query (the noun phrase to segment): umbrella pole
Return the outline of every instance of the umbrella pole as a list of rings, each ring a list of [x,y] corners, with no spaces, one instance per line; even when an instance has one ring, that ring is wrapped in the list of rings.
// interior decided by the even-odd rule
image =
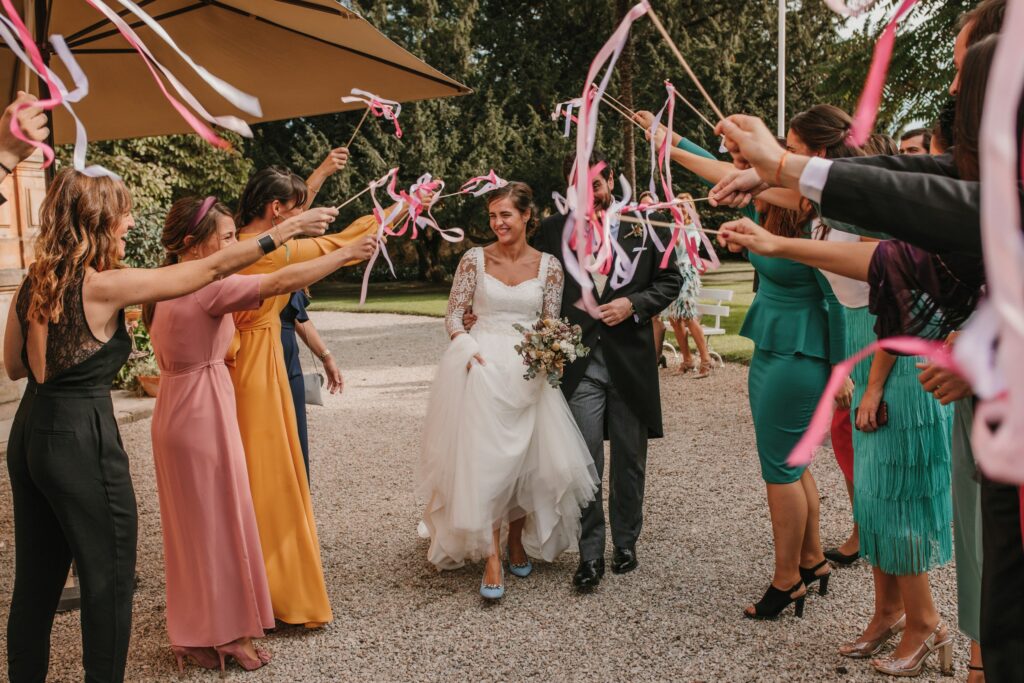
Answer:
[[[370,112],[369,106],[368,105],[362,117],[356,127],[349,140],[345,146],[346,149],[350,148],[355,138]]]

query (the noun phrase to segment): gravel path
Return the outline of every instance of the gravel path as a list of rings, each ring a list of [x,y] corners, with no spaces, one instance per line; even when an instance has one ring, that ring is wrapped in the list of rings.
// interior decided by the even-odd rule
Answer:
[[[411,492],[421,424],[435,363],[446,341],[438,319],[389,315],[316,313],[313,319],[341,361],[347,384],[346,393],[310,410],[313,498],[335,621],[321,632],[284,628],[263,641],[275,660],[260,673],[246,674],[236,667],[228,678],[268,681],[458,681],[525,679],[599,681],[882,681],[868,664],[838,657],[836,647],[857,634],[872,612],[870,569],[863,564],[834,572],[829,596],[811,595],[802,621],[789,614],[777,622],[754,622],[741,618],[742,607],[762,594],[771,573],[772,551],[769,522],[746,397],[746,368],[734,364],[702,381],[661,375],[667,438],[652,442],[649,458],[645,527],[638,549],[640,569],[623,577],[609,574],[595,594],[577,597],[569,587],[576,556],[538,567],[527,581],[510,577],[507,597],[498,605],[484,605],[478,595],[479,567],[439,575],[425,560],[426,542],[416,535],[419,508]],[[124,442],[131,456],[140,514],[139,578],[128,672],[129,681],[165,681],[176,677],[164,630],[163,559],[148,420],[123,428]],[[840,473],[829,451],[813,466],[822,494],[822,531],[826,544],[842,541],[849,528],[849,508]],[[81,681],[79,616],[59,615],[54,626],[50,681]],[[1,476],[0,491],[0,620],[6,623],[13,577],[13,535],[8,478]],[[955,575],[951,565],[933,573],[932,584],[942,615],[955,627]],[[957,635],[957,674],[965,675],[967,640]],[[192,666],[184,679],[214,681],[217,675]],[[921,680],[941,679],[934,664]],[[1,671],[6,672],[6,646],[0,647]]]

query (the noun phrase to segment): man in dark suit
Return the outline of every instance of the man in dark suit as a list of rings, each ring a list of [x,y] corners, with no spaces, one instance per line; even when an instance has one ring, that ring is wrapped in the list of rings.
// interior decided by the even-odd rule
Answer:
[[[648,439],[663,437],[660,392],[651,320],[677,297],[683,281],[677,267],[659,268],[662,255],[629,224],[619,223],[617,216],[612,217],[612,237],[632,259],[641,254],[632,280],[615,289],[602,275],[594,276],[600,316],[597,320],[576,305],[583,298],[580,284],[567,276],[562,301],[562,315],[582,328],[584,344],[591,349],[591,354],[568,365],[561,386],[593,458],[599,476],[604,476],[604,439],[610,440],[609,512],[613,546],[612,572],[625,573],[637,568],[636,542],[641,530]],[[599,487],[596,500],[583,511],[580,545],[580,563],[572,581],[579,591],[596,588],[604,573],[605,531],[602,492]],[[567,218],[558,214],[543,220],[534,238],[533,246],[558,258],[564,267],[562,237]],[[596,210],[607,210],[611,203],[613,173],[608,165],[593,182]],[[568,178],[573,159],[567,159],[564,170]],[[592,163],[606,161],[601,154],[593,154]]]

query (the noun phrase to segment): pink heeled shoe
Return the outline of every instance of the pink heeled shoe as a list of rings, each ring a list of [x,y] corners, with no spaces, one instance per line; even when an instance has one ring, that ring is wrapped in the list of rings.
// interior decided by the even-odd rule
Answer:
[[[199,666],[208,669],[214,669],[218,668],[218,657],[213,647],[184,647],[171,645],[171,649],[176,659],[179,674],[184,672],[185,662],[188,658],[192,660]]]
[[[271,659],[271,655],[267,652],[254,647],[257,654],[257,658],[252,658],[239,643],[233,643],[215,647],[215,649],[219,657],[219,661],[221,672],[225,671],[227,659],[233,658],[245,671],[253,671],[262,667],[269,663]]]

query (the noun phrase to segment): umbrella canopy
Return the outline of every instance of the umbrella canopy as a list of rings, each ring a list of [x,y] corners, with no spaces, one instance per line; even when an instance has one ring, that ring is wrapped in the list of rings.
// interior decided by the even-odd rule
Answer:
[[[344,104],[338,99],[357,87],[400,102],[466,94],[470,90],[436,70],[384,36],[361,17],[332,0],[135,0],[195,62],[239,89],[259,98],[263,117],[254,117],[237,110],[201,80],[152,30],[112,0],[106,2],[126,20],[155,54],[213,115],[233,115],[252,123],[363,108],[360,103]],[[163,96],[145,64],[109,20],[83,0],[13,0],[29,28],[39,36],[62,34],[90,81],[90,94],[74,107],[87,128],[90,140],[117,139],[192,131]],[[39,85],[0,41],[0,90],[10,101],[17,90],[27,88],[38,95]],[[55,143],[74,142],[74,122],[62,107],[53,111]],[[72,80],[56,58],[50,65],[66,84]]]

